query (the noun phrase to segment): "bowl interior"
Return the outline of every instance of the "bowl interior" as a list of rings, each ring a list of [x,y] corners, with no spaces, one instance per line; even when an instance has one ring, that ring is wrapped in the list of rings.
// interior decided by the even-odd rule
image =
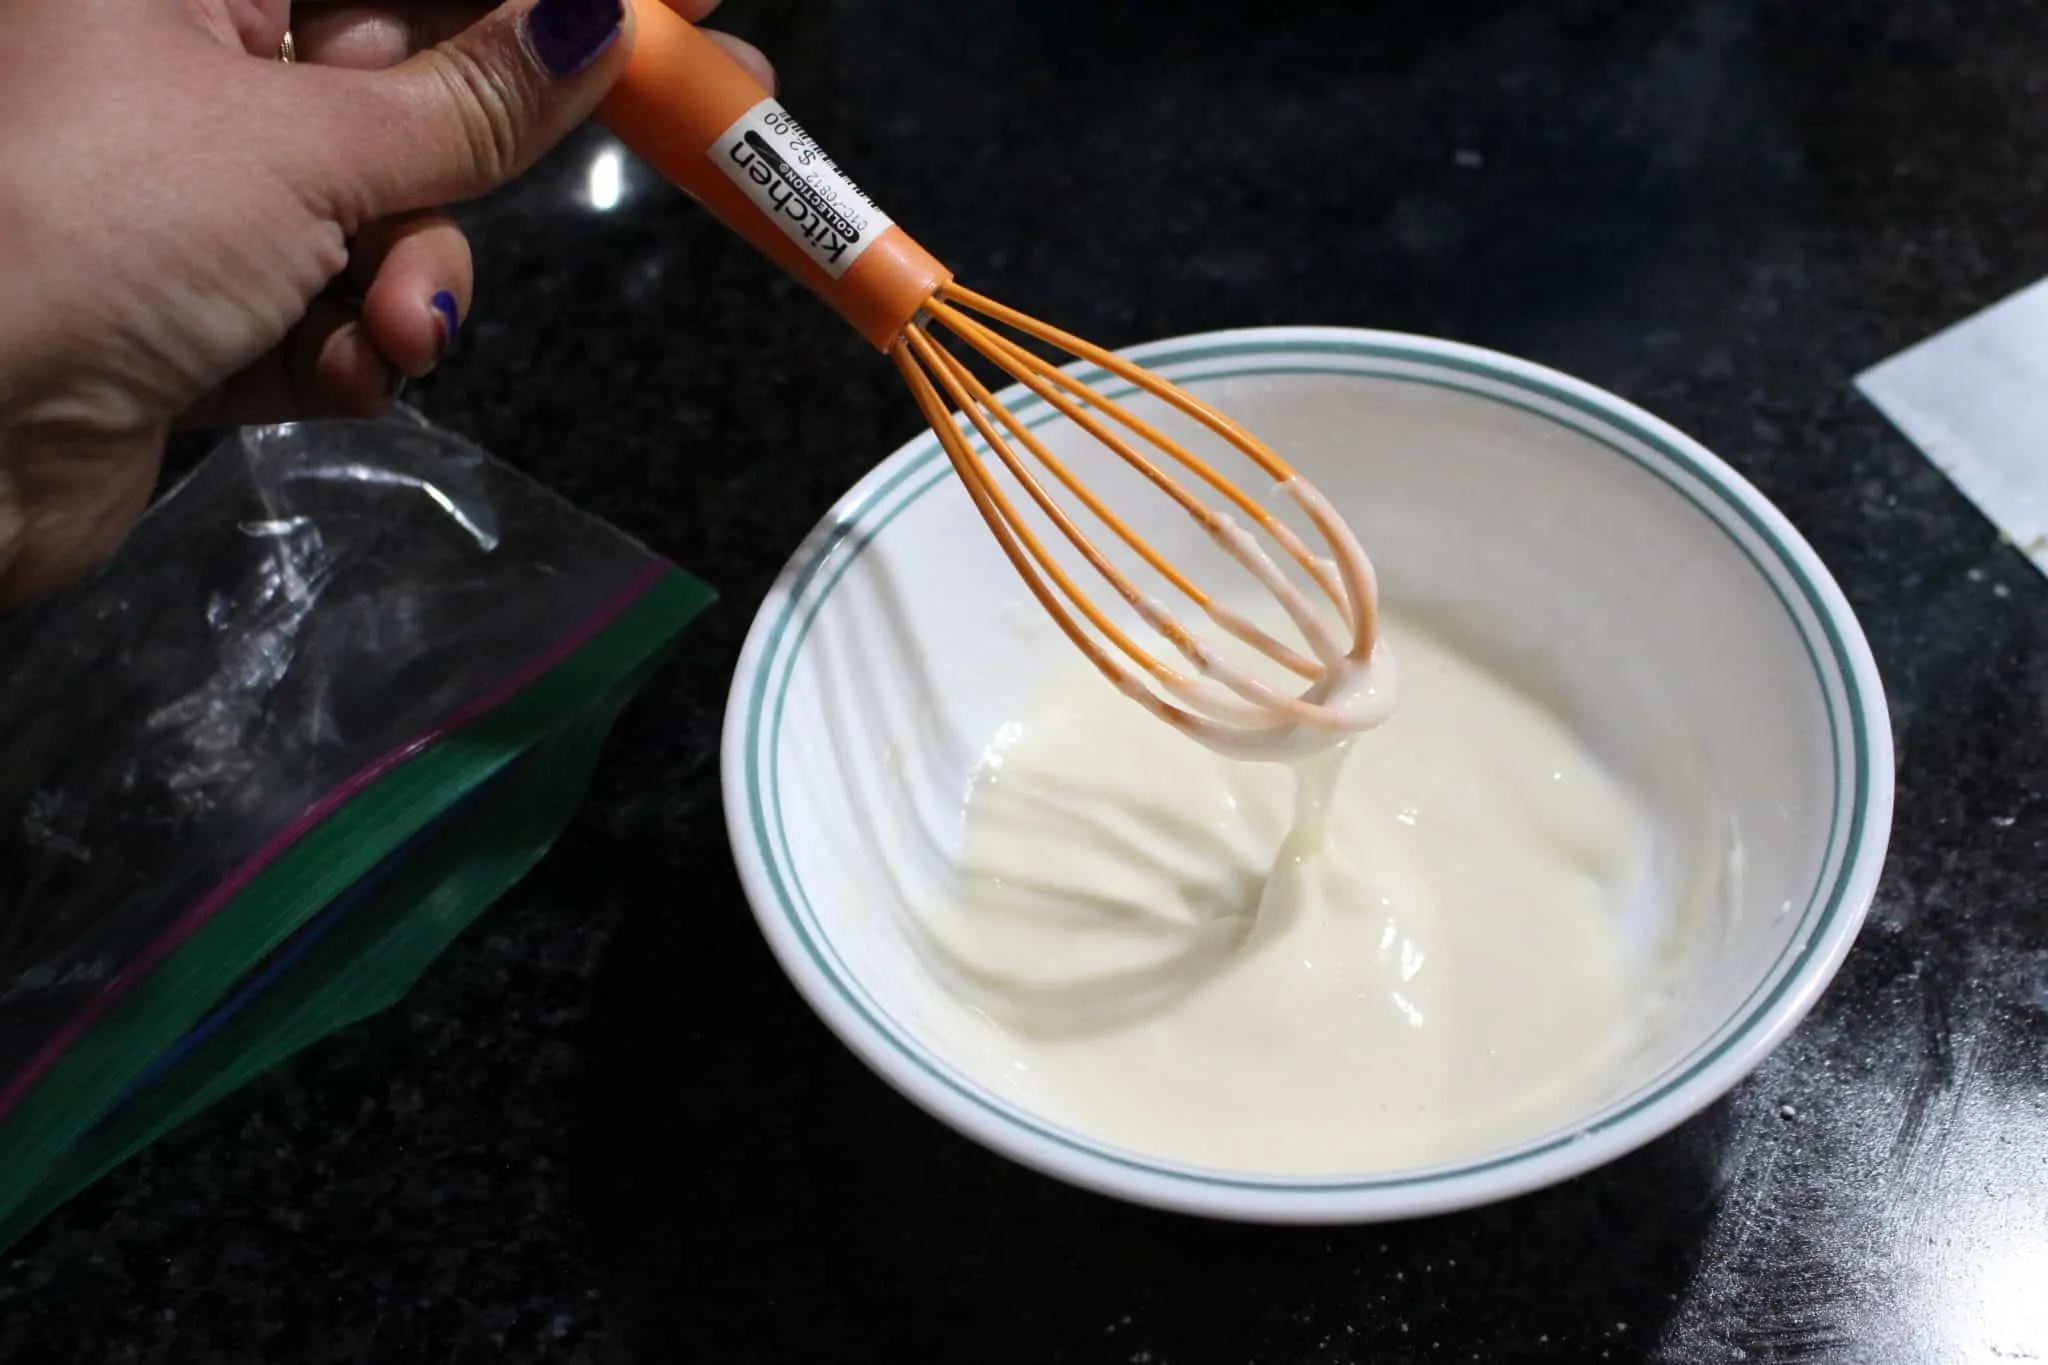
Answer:
[[[1147,348],[1140,357],[1260,433],[1350,519],[1379,570],[1383,603],[1510,674],[1561,712],[1656,812],[1656,857],[1628,901],[1626,932],[1639,971],[1658,976],[1666,995],[1604,1108],[1514,1151],[1438,1171],[1315,1182],[1222,1178],[1116,1151],[1018,1110],[959,1070],[934,1022],[938,988],[917,957],[917,907],[948,892],[968,788],[988,742],[1040,676],[1072,649],[1029,598],[932,440],[914,441],[856,489],[801,551],[759,620],[736,686],[729,764],[736,845],[769,937],[811,1000],[869,1061],[934,1111],[1005,1150],[1100,1187],[1227,1213],[1206,1190],[1353,1191],[1352,1214],[1369,1217],[1371,1193],[1435,1185],[1439,1204],[1489,1196],[1456,1183],[1606,1132],[1605,1155],[1667,1128],[1730,1084],[1804,1011],[1852,937],[1868,894],[1870,844],[1889,811],[1868,722],[1883,713],[1854,624],[1819,565],[1762,500],[1689,442],[1623,404],[1537,368],[1457,347],[1380,334],[1233,333]],[[1212,585],[1230,578],[1202,531],[1062,419],[1024,398],[1016,409],[1152,541]],[[1244,468],[1192,424],[1139,398],[1132,405],[1234,474]],[[1536,1184],[1601,1158],[1591,1149],[1519,1181]]]

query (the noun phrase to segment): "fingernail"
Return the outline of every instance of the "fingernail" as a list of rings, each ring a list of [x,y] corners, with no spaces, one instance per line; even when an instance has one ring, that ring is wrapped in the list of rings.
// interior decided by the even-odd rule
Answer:
[[[461,321],[456,300],[451,291],[443,290],[435,293],[429,302],[440,318],[442,335],[437,358],[445,359],[454,353],[461,330]]]
[[[529,39],[537,57],[557,77],[567,77],[584,69],[599,57],[621,33],[624,17],[623,0],[540,0],[526,16]]]

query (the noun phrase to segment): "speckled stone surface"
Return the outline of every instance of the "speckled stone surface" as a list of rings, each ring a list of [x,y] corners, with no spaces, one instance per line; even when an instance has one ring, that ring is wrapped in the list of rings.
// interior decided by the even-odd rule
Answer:
[[[90,1191],[0,1260],[0,1358],[10,1362],[614,1362],[891,1360],[1176,1365],[1527,1359],[1944,1362],[2048,1357],[2048,586],[1850,387],[1854,372],[2048,272],[2048,11],[2036,0],[1272,3],[732,0],[733,19],[784,57],[786,99],[889,210],[979,286],[1108,343],[1267,321],[1364,324],[1451,336],[1530,356],[1631,397],[1713,446],[1778,501],[1832,567],[1863,618],[1890,687],[1902,783],[1889,873],[1865,934],[1816,1015],[1729,1101],[1614,1167],[1504,1206],[1410,1225],[1320,1232],[1221,1227],[1118,1206],[1013,1169],[912,1110],[833,1043],[774,968],[737,890],[718,809],[715,752],[726,678],[753,605],[805,530],[854,477],[918,425],[889,367],[680,200],[630,167],[616,208],[593,212],[583,192],[602,135],[584,134],[517,188],[470,211],[483,280],[464,355],[417,392],[424,407],[721,586],[726,598],[623,725],[585,815],[531,881],[460,942],[410,1001],[252,1086]]]

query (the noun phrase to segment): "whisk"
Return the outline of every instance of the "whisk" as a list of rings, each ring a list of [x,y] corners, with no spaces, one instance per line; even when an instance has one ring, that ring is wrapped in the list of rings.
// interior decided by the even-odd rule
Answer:
[[[1289,756],[1369,727],[1384,715],[1387,697],[1372,675],[1377,629],[1373,570],[1354,535],[1325,499],[1273,451],[1225,415],[1134,363],[956,284],[948,270],[869,200],[751,75],[705,35],[656,0],[634,0],[637,32],[625,72],[598,115],[626,145],[823,299],[894,363],[996,540],[1038,603],[1105,677],[1160,718],[1219,750],[1245,757]],[[1121,459],[1189,515],[1278,602],[1301,636],[1306,652],[1283,642],[1200,587],[1117,514],[945,345],[941,333],[981,356]],[[1152,424],[1016,340],[1018,336],[1054,349],[1125,381],[1219,437],[1294,501],[1328,548],[1324,557],[1227,476]],[[1303,681],[1300,691],[1283,690],[1216,652],[1163,600],[1143,590],[1079,524],[1041,472],[1211,623]],[[1096,575],[1181,657],[1188,671],[1171,666],[1110,618],[1052,553],[994,474],[998,464]],[[1266,535],[1306,576],[1335,614],[1299,588],[1239,517]],[[951,411],[960,412],[984,449],[977,449]],[[1204,487],[1225,506],[1197,495]]]

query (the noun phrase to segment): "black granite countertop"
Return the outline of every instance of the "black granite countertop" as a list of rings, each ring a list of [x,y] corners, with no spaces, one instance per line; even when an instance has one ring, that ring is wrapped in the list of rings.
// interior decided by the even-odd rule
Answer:
[[[670,191],[629,166],[616,206],[593,209],[585,186],[607,140],[586,132],[517,188],[470,211],[483,280],[464,355],[416,392],[422,406],[719,585],[725,599],[623,724],[584,816],[530,881],[461,940],[406,1005],[319,1047],[129,1163],[0,1259],[0,1359],[12,1362],[621,1362],[886,1360],[1174,1365],[1525,1359],[1938,1362],[2048,1358],[2048,586],[1850,386],[1860,368],[2048,273],[2048,10],[2038,0],[1296,1],[1228,5],[1160,0],[730,0],[731,21],[782,57],[787,101],[874,195],[972,282],[1106,343],[1275,321],[1362,324],[1450,336],[1532,357],[1628,396],[1707,442],[1776,500],[1830,564],[1862,617],[1889,685],[1901,785],[1888,876],[1859,945],[1812,1019],[1729,1101],[1611,1168],[1503,1206],[1406,1225],[1315,1231],[1220,1226],[1116,1205],[1011,1167],[913,1110],[831,1040],[771,962],[735,883],[717,799],[715,752],[727,676],[752,609],[803,532],[859,473],[918,427],[892,369]]]

